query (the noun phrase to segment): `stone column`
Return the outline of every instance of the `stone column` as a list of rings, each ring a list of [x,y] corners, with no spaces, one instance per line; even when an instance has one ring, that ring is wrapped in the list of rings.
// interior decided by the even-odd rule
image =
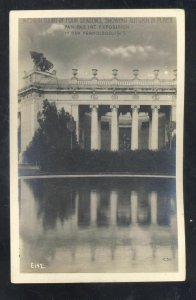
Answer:
[[[137,224],[138,208],[138,193],[135,191],[131,191],[131,200],[130,198],[131,204],[131,223],[133,224]]]
[[[117,209],[118,195],[117,191],[113,190],[112,190],[110,194],[110,224],[112,225],[116,225],[117,219]]]
[[[30,109],[30,115],[29,117],[31,118],[30,123],[31,128],[30,139],[31,141],[31,137],[33,137],[35,130],[35,120],[36,122],[35,118],[36,114],[35,113],[35,100],[33,100],[35,99],[31,100]]]
[[[148,144],[148,148],[151,149],[151,145],[152,133],[152,120],[149,115],[149,135]]]
[[[98,149],[101,149],[101,116],[98,120]]]
[[[96,190],[91,190],[90,197],[90,217],[91,225],[94,225],[95,227],[97,220],[97,214],[98,198],[98,194]]]
[[[139,119],[139,106],[135,105],[133,105],[131,106],[132,112],[132,125],[131,142],[131,150],[137,150],[138,148],[138,133],[139,127],[138,129],[139,121],[138,123]]]
[[[99,148],[99,132],[98,115],[98,106],[96,105],[92,105],[91,107],[90,105],[91,111],[91,150],[98,150]]]
[[[115,105],[114,105],[112,106],[111,107],[112,112],[111,123],[111,149],[112,151],[116,151],[119,150],[119,135],[118,118],[118,110],[119,106]]]
[[[158,117],[159,119],[158,111],[160,107],[155,105],[156,106],[151,106],[152,110],[152,121],[151,138],[151,150],[158,150]]]
[[[24,152],[31,141],[34,134],[33,130],[34,124],[34,119],[33,112],[34,106],[32,98],[31,100],[30,98],[28,103],[26,100],[24,100],[22,101],[21,106],[21,162],[25,162],[23,161],[24,157],[23,156]]]
[[[156,191],[152,191],[149,196],[150,196],[150,203],[151,219],[151,223],[152,225],[156,225],[157,223],[157,193]]]
[[[79,106],[77,105],[72,105],[71,108],[71,115],[73,116],[74,120],[76,123],[76,135],[78,143],[79,143]]]

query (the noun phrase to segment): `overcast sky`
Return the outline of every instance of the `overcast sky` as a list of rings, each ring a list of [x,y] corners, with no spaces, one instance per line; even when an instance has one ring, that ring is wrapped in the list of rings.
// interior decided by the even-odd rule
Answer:
[[[72,68],[79,68],[78,77],[91,77],[91,68],[98,68],[98,77],[103,78],[112,78],[112,68],[117,68],[119,71],[118,78],[131,78],[132,74],[132,69],[136,68],[140,69],[140,78],[144,77],[151,78],[153,69],[160,69],[160,76],[165,78],[173,76],[172,70],[176,68],[176,24],[174,18],[171,23],[131,23],[122,30],[120,35],[116,35],[116,29],[110,30],[111,35],[84,35],[83,32],[78,36],[67,34],[70,32],[69,27],[65,27],[65,23],[45,22],[38,23],[21,21],[19,25],[19,72],[20,82],[25,70],[27,71],[33,68],[33,64],[29,52],[32,51],[42,52],[48,60],[53,63],[59,77],[64,78],[70,78],[72,75]],[[96,32],[98,27],[98,23],[94,23],[96,26]],[[70,31],[76,31],[75,28]],[[74,25],[70,23],[68,26]],[[100,29],[102,31],[109,31]]]

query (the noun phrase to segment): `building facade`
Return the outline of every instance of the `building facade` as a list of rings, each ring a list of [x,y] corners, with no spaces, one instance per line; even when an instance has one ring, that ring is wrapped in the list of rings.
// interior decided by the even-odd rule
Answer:
[[[65,111],[70,113],[73,117],[76,123],[76,133],[78,142],[81,148],[95,150],[104,149],[113,151],[129,149],[133,150],[144,149],[158,150],[164,147],[168,141],[168,127],[171,122],[175,124],[176,118],[177,72],[175,71],[171,80],[161,79],[159,75],[159,70],[154,70],[154,78],[150,79],[142,79],[139,75],[139,70],[133,70],[133,76],[129,79],[119,79],[117,69],[112,70],[112,78],[108,79],[99,79],[97,69],[92,69],[92,77],[88,79],[79,78],[77,69],[72,70],[73,73],[71,79],[62,79],[58,78],[55,71],[51,72],[42,72],[34,68],[31,72],[25,73],[24,80],[24,87],[19,90],[19,110],[18,114],[19,120],[19,156],[21,161],[24,152],[31,141],[35,132],[38,127],[37,114],[42,108],[43,101],[46,99],[50,102],[55,102],[58,109],[64,107]]]

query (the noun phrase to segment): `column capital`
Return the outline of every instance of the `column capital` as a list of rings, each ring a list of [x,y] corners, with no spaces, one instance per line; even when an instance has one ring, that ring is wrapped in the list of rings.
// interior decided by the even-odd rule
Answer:
[[[119,107],[119,105],[110,105],[110,108],[113,109],[118,109]]]
[[[97,105],[90,105],[90,108],[93,109],[98,109],[99,106]]]
[[[141,105],[131,105],[131,109],[134,110],[139,110],[140,106]]]
[[[153,110],[159,110],[160,108],[160,106],[158,105],[152,105],[151,108]]]

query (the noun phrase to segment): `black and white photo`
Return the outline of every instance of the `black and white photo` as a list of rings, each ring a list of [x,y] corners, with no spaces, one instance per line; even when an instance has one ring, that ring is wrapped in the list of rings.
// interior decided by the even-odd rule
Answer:
[[[172,9],[170,10],[125,10],[25,11],[11,12],[10,17],[10,128],[11,230],[12,282],[91,282],[176,281],[185,279],[185,264],[183,190],[182,186],[184,78],[184,11]]]

